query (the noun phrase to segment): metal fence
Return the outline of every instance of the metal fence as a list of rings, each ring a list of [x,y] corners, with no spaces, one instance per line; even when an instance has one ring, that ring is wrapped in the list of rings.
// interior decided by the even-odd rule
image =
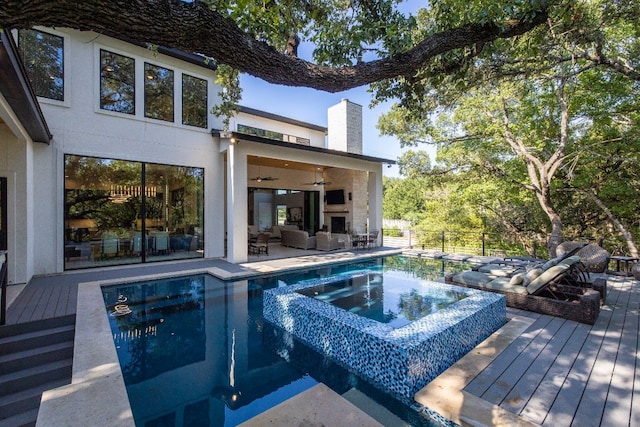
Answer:
[[[442,252],[474,255],[508,257],[513,256],[523,256],[541,258],[548,258],[549,256],[546,245],[549,235],[537,234],[518,238],[514,235],[508,235],[497,233],[431,231],[408,229],[400,230],[393,228],[391,229],[383,229],[383,244],[387,246],[407,247],[442,251]],[[612,255],[626,255],[627,249],[625,244],[618,239],[612,238],[601,239],[590,236],[565,236],[565,241],[570,240],[581,241],[600,244]]]

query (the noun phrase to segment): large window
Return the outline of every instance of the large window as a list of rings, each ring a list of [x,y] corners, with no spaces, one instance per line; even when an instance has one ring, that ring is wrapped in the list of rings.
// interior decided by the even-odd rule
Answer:
[[[65,269],[72,269],[101,266],[199,257],[203,257],[204,192],[204,169],[69,155],[65,158]]]
[[[18,33],[18,40],[19,48],[26,71],[36,95],[42,97],[62,101],[64,100],[64,50],[63,45],[64,39],[59,36],[35,30],[20,30]]]
[[[310,145],[310,141],[308,138],[304,138],[286,134],[279,132],[267,130],[262,129],[242,124],[237,124],[237,131],[244,134],[253,135],[266,138],[271,139],[304,145]]]
[[[144,87],[145,117],[172,122],[174,121],[174,71],[147,63],[144,63]]]
[[[182,80],[182,123],[186,125],[194,126],[206,129],[208,125],[207,121],[208,113],[207,109],[208,101],[208,94],[207,81],[203,79],[197,78],[183,73]]]
[[[119,112],[129,114],[135,114],[135,60],[131,58],[104,50],[100,50],[100,108],[106,110]]]

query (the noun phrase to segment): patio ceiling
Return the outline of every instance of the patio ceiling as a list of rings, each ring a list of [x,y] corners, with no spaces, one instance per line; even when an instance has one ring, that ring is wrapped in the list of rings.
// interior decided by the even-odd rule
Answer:
[[[288,160],[280,159],[258,156],[248,156],[247,161],[248,165],[264,166],[269,167],[303,171],[310,172],[316,172],[320,166],[308,163],[297,162]]]

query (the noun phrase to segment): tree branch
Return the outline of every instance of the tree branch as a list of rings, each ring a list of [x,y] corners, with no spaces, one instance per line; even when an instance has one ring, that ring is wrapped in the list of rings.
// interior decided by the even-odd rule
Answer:
[[[411,76],[433,57],[452,50],[493,41],[499,38],[508,38],[524,34],[547,20],[547,12],[544,8],[529,19],[511,20],[501,26],[494,24],[471,24],[437,33],[423,40],[409,50],[386,58],[344,67],[335,68],[311,63],[285,54],[243,32],[234,21],[199,1],[188,3],[176,0],[1,0],[0,5],[0,26],[7,29],[39,26],[50,27],[66,27],[84,31],[92,31],[114,37],[128,39],[205,55],[239,70],[275,84],[310,87],[330,92],[337,92],[399,76]]]

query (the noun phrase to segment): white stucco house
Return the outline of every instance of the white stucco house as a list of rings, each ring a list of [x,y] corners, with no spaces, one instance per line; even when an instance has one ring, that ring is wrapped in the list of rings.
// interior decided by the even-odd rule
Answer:
[[[235,263],[247,261],[250,230],[269,231],[279,225],[296,226],[312,235],[322,228],[342,234],[357,230],[382,228],[382,166],[394,161],[362,155],[362,107],[345,99],[328,110],[328,128],[244,107],[231,119],[229,131],[223,131],[222,121],[210,112],[219,100],[215,66],[199,57],[167,48],[154,49],[95,33],[63,29],[39,28],[1,33],[0,56],[0,248],[9,252],[9,283],[27,283],[31,277],[76,269],[201,257],[224,258]]]

